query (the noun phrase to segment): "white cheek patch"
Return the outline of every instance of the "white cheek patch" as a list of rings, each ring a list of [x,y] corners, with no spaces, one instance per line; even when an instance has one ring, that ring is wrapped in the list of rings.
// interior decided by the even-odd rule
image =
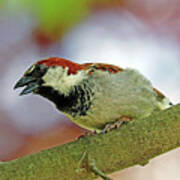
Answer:
[[[64,95],[68,95],[71,88],[72,87],[76,85],[80,82],[85,78],[85,72],[81,71],[77,72],[77,74],[68,74],[68,68],[63,68],[59,66],[60,67],[49,68],[47,72],[42,79],[43,79],[45,83],[44,86],[50,86],[54,88],[56,90],[64,94]]]
[[[44,82],[44,86],[49,86],[53,87],[57,86],[58,81],[59,81],[63,74],[65,69],[64,69],[61,67],[50,67],[46,73],[42,78],[45,83]]]

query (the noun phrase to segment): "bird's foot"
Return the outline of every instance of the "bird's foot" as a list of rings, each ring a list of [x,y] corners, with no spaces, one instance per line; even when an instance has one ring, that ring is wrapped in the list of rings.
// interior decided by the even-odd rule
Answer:
[[[116,129],[120,127],[125,123],[131,121],[133,118],[126,116],[121,116],[119,119],[112,123],[106,124],[105,128],[103,129],[103,133],[106,133],[112,130],[112,129]]]
[[[85,136],[91,136],[97,134],[97,131],[95,130],[93,131],[87,131],[85,132]]]
[[[86,131],[86,132],[78,137],[78,139],[80,139],[84,137],[96,135],[94,134],[97,134],[97,131]]]

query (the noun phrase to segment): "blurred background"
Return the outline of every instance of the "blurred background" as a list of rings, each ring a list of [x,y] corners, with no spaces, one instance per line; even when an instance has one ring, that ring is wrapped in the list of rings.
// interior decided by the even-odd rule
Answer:
[[[86,131],[71,123],[68,119],[58,112],[50,102],[38,96],[28,95],[30,96],[18,97],[19,91],[13,91],[14,84],[27,68],[36,61],[51,56],[58,56],[70,59],[76,62],[99,62],[110,63],[124,67],[136,68],[148,78],[152,81],[153,85],[165,94],[175,104],[180,101],[180,0],[158,0],[154,1],[148,0],[83,0],[79,1],[69,0],[35,0],[20,0],[16,1],[8,0],[0,0],[0,87],[1,91],[0,96],[0,161],[8,161],[55,146],[72,141]],[[116,179],[121,180],[137,180],[146,178],[148,180],[167,180],[171,179],[176,180],[180,180],[180,151],[177,149],[154,159],[145,167],[136,166],[111,175]]]

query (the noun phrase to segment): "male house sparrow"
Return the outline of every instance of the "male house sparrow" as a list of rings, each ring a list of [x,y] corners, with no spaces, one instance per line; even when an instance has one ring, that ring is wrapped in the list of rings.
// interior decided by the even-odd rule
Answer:
[[[80,126],[86,129],[93,131],[101,132],[108,124],[112,124],[125,119],[130,120],[149,116],[153,112],[165,109],[171,106],[171,104],[166,97],[153,87],[147,79],[137,71],[133,69],[123,69],[113,65],[98,63],[94,63],[78,64],[62,58],[52,57],[51,58],[39,61],[31,66],[25,73],[23,77],[18,81],[14,88],[26,86],[20,95],[28,94],[31,93],[38,94],[50,100],[56,105],[57,109],[64,113],[67,117]]]

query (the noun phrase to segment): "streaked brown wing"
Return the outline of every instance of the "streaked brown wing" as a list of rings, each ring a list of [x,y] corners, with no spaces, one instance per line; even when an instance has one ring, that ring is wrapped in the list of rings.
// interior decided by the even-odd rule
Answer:
[[[93,71],[93,69],[99,69],[97,70],[107,71],[113,74],[123,71],[124,69],[121,68],[117,66],[108,64],[100,63],[87,63],[82,65],[86,68],[84,69],[92,68],[92,71],[89,72],[92,73]]]
[[[154,91],[157,95],[159,100],[163,100],[165,97],[165,95],[160,92],[160,91],[155,88],[153,88]]]

